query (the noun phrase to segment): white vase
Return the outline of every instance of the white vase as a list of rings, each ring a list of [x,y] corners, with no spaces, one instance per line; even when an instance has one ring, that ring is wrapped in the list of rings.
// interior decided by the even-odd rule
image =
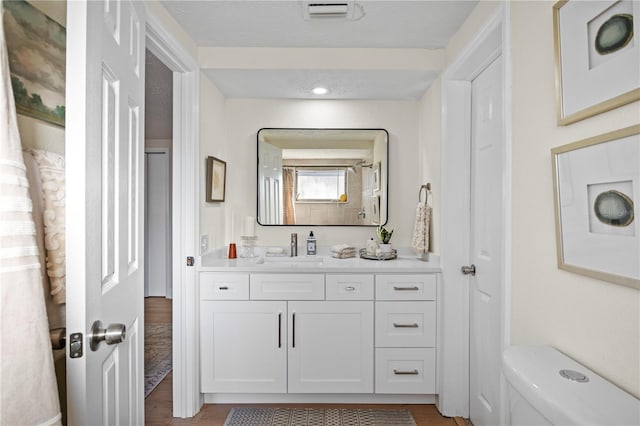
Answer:
[[[391,253],[392,251],[392,245],[391,243],[387,243],[387,244],[380,243],[379,246],[380,251],[383,253]]]

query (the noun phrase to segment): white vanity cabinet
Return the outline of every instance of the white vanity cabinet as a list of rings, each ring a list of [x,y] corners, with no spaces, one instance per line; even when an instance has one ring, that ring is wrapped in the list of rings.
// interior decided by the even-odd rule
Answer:
[[[201,289],[200,301],[201,377],[201,392],[209,393],[373,393],[373,275],[356,276],[337,282],[336,286],[357,287],[357,291],[346,288],[342,297],[338,288],[330,301],[325,300],[325,274],[234,274],[200,273]],[[362,290],[368,282],[370,289]]]
[[[267,398],[267,394],[276,394],[288,401],[298,401],[305,396],[320,401],[342,401],[348,393],[361,398],[366,394],[371,401],[408,401],[424,401],[425,396],[435,394],[436,360],[436,295],[437,273],[410,274],[394,273],[267,272],[258,270],[245,272],[200,272],[200,309],[201,391],[209,396],[209,401],[232,398],[232,394],[242,398]]]

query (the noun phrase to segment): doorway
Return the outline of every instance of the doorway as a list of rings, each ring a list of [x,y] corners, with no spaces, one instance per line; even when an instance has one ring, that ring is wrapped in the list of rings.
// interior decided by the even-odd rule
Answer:
[[[171,257],[172,259],[172,193],[171,153],[173,146],[173,72],[147,49],[145,55],[145,164],[144,256],[144,311],[144,352],[145,398],[149,396],[172,369],[172,292],[173,286]]]

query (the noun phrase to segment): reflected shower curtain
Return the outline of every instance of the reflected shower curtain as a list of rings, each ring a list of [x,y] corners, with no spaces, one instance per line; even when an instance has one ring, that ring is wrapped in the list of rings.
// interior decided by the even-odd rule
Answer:
[[[283,221],[285,225],[293,225],[296,223],[295,212],[295,168],[291,167],[283,167]]]
[[[15,107],[10,78],[2,17],[3,6],[0,2],[0,64],[2,80],[0,84],[0,390],[0,425],[61,425],[61,417],[44,296],[41,280],[41,268],[26,174],[16,117]]]

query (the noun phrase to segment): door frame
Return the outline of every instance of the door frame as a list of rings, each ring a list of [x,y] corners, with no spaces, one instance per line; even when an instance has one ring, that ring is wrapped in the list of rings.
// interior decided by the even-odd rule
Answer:
[[[173,417],[192,417],[199,411],[204,401],[200,393],[198,376],[199,356],[197,341],[199,330],[195,265],[186,267],[187,256],[196,256],[197,240],[196,225],[199,221],[199,205],[196,195],[200,191],[197,177],[199,144],[199,68],[197,62],[185,48],[166,28],[166,24],[152,7],[147,6],[146,37],[146,47],[173,72],[173,142],[171,171],[172,175],[172,272],[173,290],[172,309]]]
[[[504,142],[502,180],[502,195],[504,214],[502,226],[505,238],[502,242],[503,259],[502,306],[501,335],[502,349],[509,345],[510,330],[511,224],[511,104],[510,13],[510,4],[502,3],[445,71],[442,77],[442,134],[441,138],[442,190],[441,212],[448,212],[442,216],[442,238],[441,261],[443,283],[439,297],[442,309],[439,316],[441,336],[439,342],[438,371],[439,393],[437,405],[443,415],[469,417],[470,377],[469,365],[470,335],[470,302],[469,279],[460,273],[460,267],[469,263],[471,235],[470,231],[471,115],[471,81],[499,56],[503,56],[503,85],[504,99],[503,132]],[[500,388],[501,423],[506,424],[506,383],[502,377]]]

